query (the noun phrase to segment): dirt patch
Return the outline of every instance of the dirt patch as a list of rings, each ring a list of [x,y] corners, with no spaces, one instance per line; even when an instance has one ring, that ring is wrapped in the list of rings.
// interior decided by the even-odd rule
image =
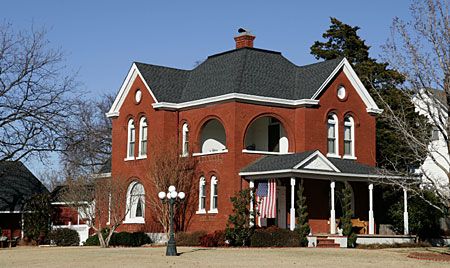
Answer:
[[[423,260],[435,261],[439,261],[450,262],[450,254],[446,253],[440,253],[422,252],[412,252],[408,254],[408,257],[411,258]]]

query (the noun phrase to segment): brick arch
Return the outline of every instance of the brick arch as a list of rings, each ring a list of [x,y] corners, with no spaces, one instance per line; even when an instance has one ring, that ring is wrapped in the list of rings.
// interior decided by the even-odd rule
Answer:
[[[328,120],[328,116],[331,114],[335,114],[337,117],[339,122],[341,121],[340,118],[339,114],[337,109],[333,108],[331,108],[327,110],[326,111],[324,114],[322,121],[325,125],[326,124]]]
[[[228,148],[228,144],[229,140],[228,139],[229,135],[228,131],[229,131],[226,127],[225,123],[219,116],[215,115],[208,115],[201,119],[200,121],[196,126],[194,131],[191,133],[195,133],[194,140],[196,143],[196,147],[200,146],[201,142],[200,140],[201,138],[201,133],[206,123],[212,120],[216,120],[221,124],[224,129],[225,133],[225,147]],[[201,147],[200,150],[196,150],[201,152]]]
[[[355,127],[359,127],[360,125],[360,120],[359,118],[354,112],[350,111],[345,111],[347,112],[343,113],[343,123],[346,116],[350,116],[352,117],[354,121]]]
[[[289,144],[288,145],[288,152],[293,150],[295,146],[294,136],[292,128],[283,117],[278,114],[272,112],[268,113],[267,112],[263,112],[256,115],[251,118],[245,122],[245,129],[243,133],[243,135],[240,139],[240,151],[245,145],[245,140],[249,127],[258,119],[265,117],[271,117],[275,118],[280,121],[282,126],[285,131],[286,135],[287,135]]]

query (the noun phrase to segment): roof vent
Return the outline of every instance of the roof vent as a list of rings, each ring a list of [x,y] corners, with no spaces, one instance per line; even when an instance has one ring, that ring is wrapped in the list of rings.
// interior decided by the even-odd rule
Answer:
[[[250,31],[246,29],[242,28],[239,28],[238,31],[238,35],[234,37],[234,39],[236,43],[236,49],[247,47],[253,48],[253,42],[256,37],[255,35],[252,35]]]

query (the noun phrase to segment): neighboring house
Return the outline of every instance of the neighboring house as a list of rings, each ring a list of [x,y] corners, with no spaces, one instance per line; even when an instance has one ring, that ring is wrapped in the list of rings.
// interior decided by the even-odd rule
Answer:
[[[87,223],[89,219],[83,212],[85,210],[75,208],[74,204],[87,206],[91,205],[93,200],[78,200],[69,201],[64,195],[67,189],[67,185],[62,185],[56,187],[51,194],[51,203],[53,207],[55,215],[53,218],[52,227],[54,229],[63,228],[67,228],[75,230],[78,232],[80,239],[80,245],[82,245],[86,240],[92,232],[89,227]],[[93,186],[89,185],[86,185],[86,192],[91,191],[93,192],[94,190]]]
[[[275,212],[257,220],[258,225],[276,225],[282,228],[295,229],[296,190],[303,178],[312,233],[337,233],[336,221],[342,215],[341,190],[345,181],[349,181],[353,191],[352,205],[355,217],[367,226],[362,232],[375,234],[375,226],[371,180],[377,178],[375,147],[376,115],[381,112],[347,60],[343,58],[301,66],[293,64],[279,52],[253,48],[254,35],[244,32],[235,37],[236,49],[212,55],[191,71],[136,62],[131,67],[107,116],[112,119],[112,177],[122,178],[129,183],[128,198],[139,196],[139,202],[134,204],[121,228],[131,231],[159,232],[154,210],[144,200],[164,189],[154,189],[149,174],[150,161],[168,144],[180,149],[180,157],[191,155],[199,160],[195,179],[198,190],[195,214],[189,224],[188,231],[202,230],[211,231],[225,228],[232,206],[229,198],[243,188],[252,187],[259,188],[260,196],[269,181],[276,184]]]
[[[37,194],[45,194],[49,192],[44,185],[36,178],[24,164],[19,161],[4,161],[0,163],[0,228],[2,232],[0,236],[6,236],[10,238],[17,237],[23,238],[23,215],[30,212],[25,210],[25,203]]]
[[[412,98],[416,108],[416,112],[427,117],[429,123],[433,126],[430,130],[431,140],[428,149],[429,154],[416,172],[420,173],[425,184],[430,183],[435,184],[436,188],[440,189],[442,193],[450,197],[450,183],[448,175],[450,166],[450,158],[448,152],[448,148],[447,141],[443,134],[447,135],[446,130],[446,126],[448,110],[446,104],[445,93],[439,90],[428,89],[420,91],[417,95]]]

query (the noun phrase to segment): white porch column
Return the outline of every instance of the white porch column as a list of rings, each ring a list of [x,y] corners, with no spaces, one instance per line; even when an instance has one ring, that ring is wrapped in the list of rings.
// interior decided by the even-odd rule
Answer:
[[[335,187],[335,181],[331,181],[330,185],[331,195],[331,201],[330,220],[330,234],[336,234],[336,227],[335,208],[335,191],[334,193]]]
[[[407,204],[407,192],[406,188],[403,188],[404,196],[404,235],[408,235],[409,233],[408,213]]]
[[[24,212],[22,212],[21,215],[21,239],[25,238],[24,237]],[[1,236],[1,232],[0,234]]]
[[[369,190],[369,234],[374,234],[374,223],[373,206],[373,184],[371,183],[368,188]]]
[[[253,202],[254,197],[253,193],[254,185],[254,180],[250,180],[249,185],[250,189],[251,189],[250,194],[251,198],[250,201],[250,224],[249,222],[250,227],[254,226],[254,200]]]
[[[290,229],[292,232],[295,228],[295,186],[296,182],[295,178],[291,178],[291,200],[290,217]]]

